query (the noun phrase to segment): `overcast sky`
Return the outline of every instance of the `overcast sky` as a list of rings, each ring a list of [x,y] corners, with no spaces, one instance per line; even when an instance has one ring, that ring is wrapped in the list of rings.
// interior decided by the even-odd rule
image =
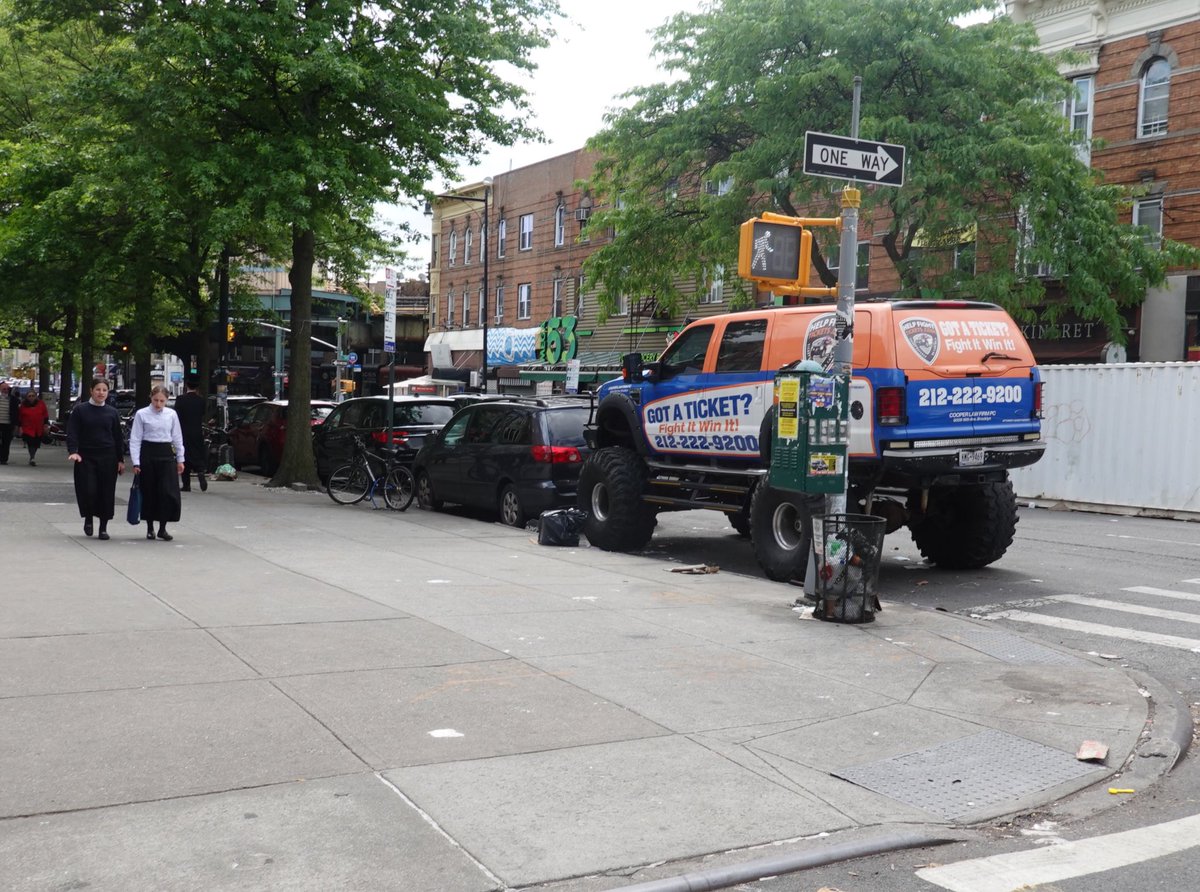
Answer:
[[[551,45],[533,54],[538,69],[530,77],[517,79],[529,92],[535,123],[548,141],[496,148],[475,165],[464,165],[455,183],[433,183],[430,187],[441,191],[459,183],[466,183],[534,163],[582,147],[588,138],[600,129],[604,112],[616,103],[616,97],[632,87],[657,81],[664,77],[651,57],[652,40],[648,32],[679,11],[698,9],[696,0],[559,0],[565,17],[559,20]],[[399,207],[384,214],[388,219],[402,219],[421,231],[428,230],[428,220],[417,210]],[[409,270],[423,272],[428,261],[428,240],[411,248]]]

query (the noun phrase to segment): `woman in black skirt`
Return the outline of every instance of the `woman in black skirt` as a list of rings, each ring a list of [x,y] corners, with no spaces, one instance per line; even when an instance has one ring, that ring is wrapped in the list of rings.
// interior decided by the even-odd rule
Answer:
[[[183,473],[185,456],[180,423],[174,410],[166,407],[168,395],[165,387],[157,385],[152,388],[150,405],[135,412],[130,439],[130,452],[134,473],[139,475],[142,503],[141,516],[147,523],[146,539],[155,539],[154,522],[159,522],[157,538],[170,542],[174,537],[167,531],[167,523],[179,520],[181,512],[179,477]]]
[[[97,378],[92,381],[89,400],[74,407],[68,418],[66,430],[68,457],[74,464],[74,486],[80,516],[84,518],[83,530],[86,536],[94,535],[93,516],[99,520],[99,539],[108,540],[107,524],[114,514],[115,488],[118,475],[123,473],[124,440],[118,410],[106,404],[110,386],[105,379]]]

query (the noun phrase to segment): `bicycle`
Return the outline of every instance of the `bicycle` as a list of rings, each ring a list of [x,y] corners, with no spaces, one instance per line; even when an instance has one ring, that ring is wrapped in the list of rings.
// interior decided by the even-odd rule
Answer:
[[[330,475],[326,490],[331,499],[338,504],[351,505],[369,498],[373,507],[379,508],[374,499],[378,491],[382,496],[386,507],[393,510],[404,511],[411,505],[415,495],[415,480],[411,470],[399,463],[395,449],[390,451],[386,459],[369,451],[361,437],[353,436],[354,457],[351,462],[336,469]],[[372,460],[383,465],[382,473],[377,475],[371,465]]]

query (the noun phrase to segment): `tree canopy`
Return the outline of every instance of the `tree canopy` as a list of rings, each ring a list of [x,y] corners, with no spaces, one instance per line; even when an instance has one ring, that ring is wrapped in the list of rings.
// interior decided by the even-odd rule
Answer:
[[[906,146],[908,159],[904,187],[866,186],[858,238],[881,244],[895,272],[896,296],[966,296],[999,302],[1025,318],[1046,299],[1046,281],[1029,270],[1050,270],[1061,281],[1065,300],[1050,305],[1049,318],[1068,308],[1105,323],[1115,339],[1124,340],[1119,308],[1141,300],[1147,287],[1163,281],[1167,267],[1196,251],[1180,245],[1151,246],[1139,231],[1118,222],[1128,191],[1102,183],[1080,158],[1080,145],[1059,108],[1072,86],[1058,74],[1057,60],[1038,51],[1035,31],[1004,16],[966,27],[957,23],[992,4],[974,0],[716,0],[695,13],[678,14],[656,31],[656,52],[672,79],[630,91],[628,108],[608,115],[605,128],[588,145],[603,154],[589,187],[602,209],[588,224],[594,232],[612,227],[618,235],[590,258],[587,272],[610,309],[620,296],[648,296],[672,310],[691,299],[694,287],[736,268],[737,224],[765,210],[796,216],[838,216],[834,181],[803,173],[805,131],[850,135],[854,76],[862,75],[860,138]],[[816,231],[812,264],[826,286],[836,282],[826,263],[836,233]],[[955,246],[969,244],[977,257],[974,270],[957,269],[950,256]],[[747,301],[754,295],[747,282],[739,282]]]
[[[71,27],[102,34],[107,53],[63,85],[75,132],[92,134],[77,151],[94,152],[95,164],[57,166],[65,181],[45,191],[14,190],[11,202],[28,210],[51,195],[63,195],[66,207],[100,194],[104,220],[115,222],[112,241],[95,245],[107,263],[137,261],[139,298],[166,284],[191,304],[197,326],[212,302],[202,279],[215,268],[216,258],[248,245],[288,257],[292,289],[289,433],[276,483],[316,482],[308,438],[312,277],[317,261],[346,284],[359,276],[384,244],[373,217],[376,203],[421,195],[436,173],[449,179],[462,159],[474,159],[487,141],[503,145],[533,136],[523,90],[509,79],[510,72],[530,69],[529,50],[547,41],[556,0],[410,0],[311,2],[292,0],[116,5],[83,0],[4,0],[17,14],[9,32],[52,34]],[[11,138],[16,152],[43,141],[27,127]],[[80,168],[93,177],[87,190],[76,173]],[[81,127],[92,116],[100,125]]]

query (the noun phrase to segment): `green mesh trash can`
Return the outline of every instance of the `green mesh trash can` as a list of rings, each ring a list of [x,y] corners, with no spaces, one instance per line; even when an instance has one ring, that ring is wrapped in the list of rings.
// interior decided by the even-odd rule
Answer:
[[[848,623],[873,622],[878,605],[876,590],[887,522],[881,517],[859,514],[831,514],[813,518],[813,546],[817,569],[815,617],[828,621]]]

